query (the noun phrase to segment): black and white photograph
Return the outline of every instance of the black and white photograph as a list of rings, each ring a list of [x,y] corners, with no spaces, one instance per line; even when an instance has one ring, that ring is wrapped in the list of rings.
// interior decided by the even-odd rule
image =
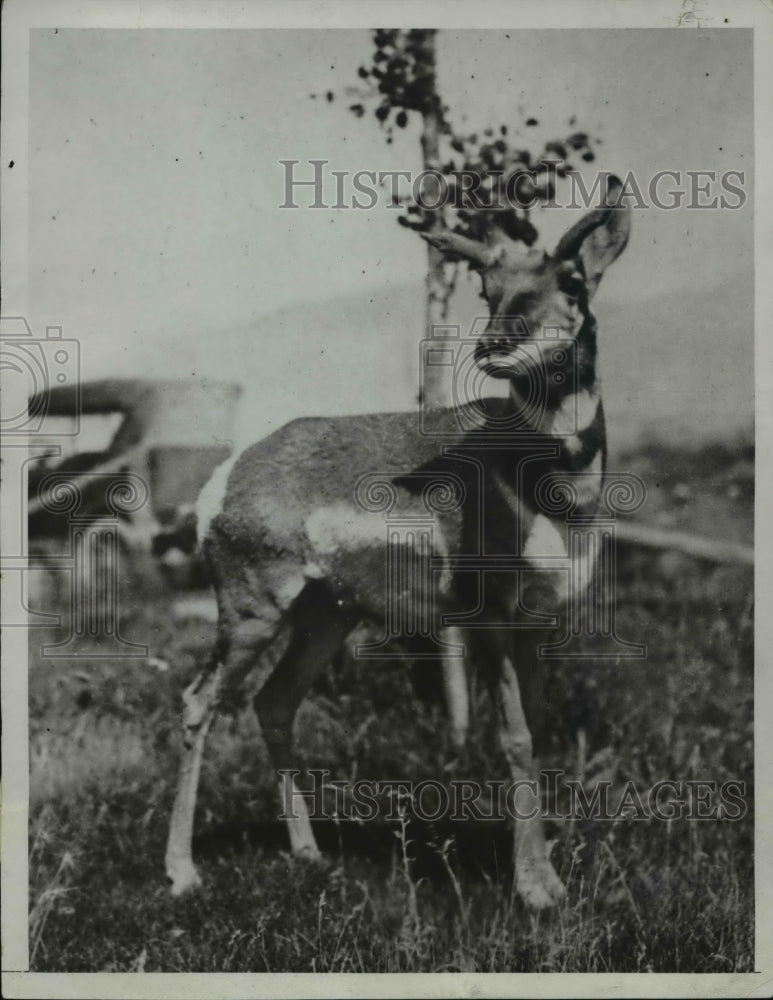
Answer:
[[[766,3],[653,2],[448,3],[11,3],[3,6],[2,269],[3,990],[6,996],[769,996],[770,788],[767,565],[771,443],[770,328],[770,130],[773,17]]]

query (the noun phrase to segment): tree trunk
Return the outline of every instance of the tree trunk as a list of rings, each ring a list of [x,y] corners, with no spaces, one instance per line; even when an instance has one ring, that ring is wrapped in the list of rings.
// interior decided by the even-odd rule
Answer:
[[[443,124],[441,103],[437,93],[435,31],[428,30],[423,33],[422,44],[422,67],[427,76],[428,99],[422,112],[422,133],[421,138],[423,169],[440,171],[440,138]],[[428,267],[426,279],[425,337],[433,336],[433,327],[444,324],[447,318],[450,289],[445,270],[445,260],[440,252],[428,245]],[[452,401],[448,392],[448,379],[443,377],[444,368],[424,366],[421,401],[423,406],[431,408],[444,405],[449,405]],[[430,230],[442,226],[442,217],[439,211],[432,219]],[[443,347],[443,338],[438,338],[438,346]]]

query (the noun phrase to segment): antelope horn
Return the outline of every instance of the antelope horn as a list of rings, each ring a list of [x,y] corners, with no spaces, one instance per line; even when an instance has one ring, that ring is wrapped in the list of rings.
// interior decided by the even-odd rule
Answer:
[[[458,233],[448,230],[437,232],[420,232],[419,235],[439,251],[443,253],[449,253],[475,263],[483,267],[490,265],[496,255],[484,244]]]

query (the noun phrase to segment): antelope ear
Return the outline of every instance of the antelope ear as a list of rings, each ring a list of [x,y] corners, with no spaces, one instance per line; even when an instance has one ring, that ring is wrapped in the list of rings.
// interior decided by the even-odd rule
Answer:
[[[589,296],[594,294],[606,269],[623,251],[628,241],[631,225],[631,208],[619,202],[624,188],[618,178],[609,176],[607,183],[604,205],[589,213],[568,230],[559,242],[553,255],[555,259],[564,260],[580,257],[583,264]]]
[[[420,232],[419,235],[440,252],[467,260],[479,267],[489,266],[497,256],[484,244],[458,233],[448,230],[441,230],[434,232]]]

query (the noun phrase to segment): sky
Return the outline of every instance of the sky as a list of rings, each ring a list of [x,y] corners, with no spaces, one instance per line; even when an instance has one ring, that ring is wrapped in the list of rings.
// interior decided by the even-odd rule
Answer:
[[[370,49],[369,33],[361,30],[44,30],[33,30],[30,51],[29,179],[29,316],[36,331],[53,324],[80,340],[84,376],[187,372],[186,341],[201,368],[200,342],[211,345],[230,332],[302,303],[342,301],[400,289],[423,278],[426,249],[382,204],[371,211],[282,209],[284,177],[281,159],[328,159],[330,169],[419,169],[418,133],[410,127],[389,147],[371,116],[358,120],[346,108],[355,99],[347,93]],[[521,131],[531,148],[568,130],[568,120],[603,139],[596,167],[623,175],[631,169],[645,183],[658,170],[744,170],[751,196],[753,146],[751,33],[682,29],[556,30],[440,31],[438,38],[439,84],[454,121],[472,129],[505,122],[512,130],[533,115],[540,126]],[[636,211],[631,244],[600,295],[641,305],[656,297],[688,288],[697,294],[724,285],[738,298],[738,314],[748,315],[753,259],[751,200],[739,211]],[[269,370],[299,346],[265,338],[254,346]],[[550,213],[541,226],[548,246],[572,220],[568,213]],[[399,332],[406,352],[422,334],[419,314],[416,330]],[[694,364],[696,351],[687,337],[684,364]],[[679,316],[674,325],[689,326],[689,317]],[[741,350],[752,351],[748,330]]]

